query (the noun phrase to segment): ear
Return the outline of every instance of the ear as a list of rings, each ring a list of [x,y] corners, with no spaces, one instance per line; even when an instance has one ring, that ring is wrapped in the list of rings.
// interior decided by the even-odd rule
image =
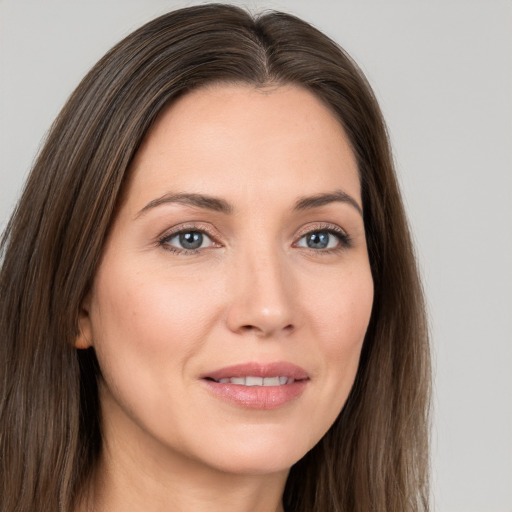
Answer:
[[[88,294],[82,303],[79,314],[78,323],[78,332],[76,336],[74,345],[78,349],[87,349],[93,345],[92,340],[92,327],[90,315],[89,313],[90,309],[90,295]]]

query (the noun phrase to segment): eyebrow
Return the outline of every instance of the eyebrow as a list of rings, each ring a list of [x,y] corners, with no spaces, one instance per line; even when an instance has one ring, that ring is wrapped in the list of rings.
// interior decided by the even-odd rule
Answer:
[[[226,214],[231,214],[233,210],[232,206],[228,202],[223,199],[207,195],[194,193],[170,193],[160,197],[151,201],[139,211],[135,218],[137,218],[147,212],[147,211],[163,204],[172,203],[177,203],[196,207]]]
[[[139,217],[148,211],[163,204],[176,203],[192,206],[226,214],[231,214],[235,208],[224,199],[208,195],[196,193],[169,193],[151,201],[138,212],[135,218]],[[317,208],[335,202],[345,203],[350,205],[363,215],[362,209],[353,197],[341,190],[337,190],[329,193],[322,193],[311,196],[306,196],[297,200],[294,206],[293,210],[300,211]]]
[[[312,196],[302,198],[297,201],[293,210],[299,211],[316,208],[335,202],[347,203],[353,207],[363,216],[363,211],[361,207],[353,197],[340,189],[330,193],[322,193]]]

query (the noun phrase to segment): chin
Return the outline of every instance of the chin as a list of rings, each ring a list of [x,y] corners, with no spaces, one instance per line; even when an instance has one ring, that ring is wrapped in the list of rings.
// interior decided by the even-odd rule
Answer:
[[[313,447],[299,439],[292,432],[284,439],[269,439],[262,436],[251,442],[245,442],[229,443],[229,446],[224,443],[216,443],[216,449],[207,455],[211,465],[224,472],[236,474],[257,475],[276,473],[287,471]]]

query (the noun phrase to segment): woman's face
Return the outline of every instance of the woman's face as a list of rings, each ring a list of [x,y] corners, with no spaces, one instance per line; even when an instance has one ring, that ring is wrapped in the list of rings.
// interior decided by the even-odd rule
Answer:
[[[355,158],[341,126],[325,105],[306,90],[291,85],[262,90],[242,85],[217,85],[188,93],[159,117],[137,154],[91,290],[83,306],[77,347],[94,346],[101,367],[100,396],[105,444],[113,450],[129,452],[158,465],[186,462],[221,471],[260,474],[286,470],[318,442],[339,415],[353,383],[372,306],[373,288],[361,211],[361,194]]]

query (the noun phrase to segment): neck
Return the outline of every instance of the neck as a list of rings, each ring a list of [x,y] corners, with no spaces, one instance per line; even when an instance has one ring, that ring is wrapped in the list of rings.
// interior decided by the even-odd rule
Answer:
[[[227,473],[203,466],[192,460],[174,460],[166,467],[159,461],[153,460],[149,461],[126,452],[114,454],[110,448],[105,446],[87,491],[87,497],[82,503],[77,512],[119,512],[128,510],[136,512],[283,512],[282,497],[288,471],[262,475],[250,475]]]

